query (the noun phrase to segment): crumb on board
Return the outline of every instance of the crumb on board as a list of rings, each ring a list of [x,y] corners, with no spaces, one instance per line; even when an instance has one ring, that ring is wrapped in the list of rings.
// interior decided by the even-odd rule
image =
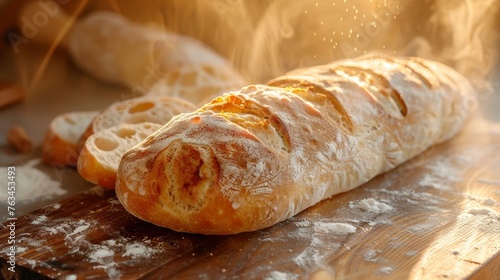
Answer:
[[[17,151],[21,153],[27,153],[31,151],[33,146],[33,142],[23,127],[18,125],[15,125],[10,128],[7,132],[6,137],[7,142]]]

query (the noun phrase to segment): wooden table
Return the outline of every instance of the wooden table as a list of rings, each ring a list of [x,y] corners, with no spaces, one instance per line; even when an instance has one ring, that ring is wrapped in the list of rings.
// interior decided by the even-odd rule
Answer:
[[[38,278],[80,279],[305,279],[499,279],[500,264],[500,125],[488,122],[478,117],[471,122],[463,132],[451,141],[431,148],[412,160],[352,191],[332,197],[307,210],[295,217],[265,230],[229,236],[207,236],[179,233],[141,221],[126,212],[112,191],[97,187],[13,220],[17,247],[15,273],[8,272],[9,228],[0,229],[1,274],[3,279],[32,279]],[[366,211],[362,202],[385,207],[378,213]],[[11,221],[2,224],[6,227]]]

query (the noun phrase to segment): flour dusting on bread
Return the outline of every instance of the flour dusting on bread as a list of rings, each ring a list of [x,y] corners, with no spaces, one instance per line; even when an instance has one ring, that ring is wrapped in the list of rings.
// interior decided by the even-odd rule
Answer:
[[[255,85],[224,94],[194,112],[178,115],[161,129],[124,155],[118,172],[117,195],[128,211],[142,219],[180,231],[210,234],[226,234],[265,228],[290,217],[332,195],[350,190],[389,170],[420,153],[430,146],[448,139],[456,134],[474,108],[475,94],[465,78],[444,65],[413,58],[364,57],[359,59],[340,61],[325,65],[298,70],[272,80],[266,85]]]

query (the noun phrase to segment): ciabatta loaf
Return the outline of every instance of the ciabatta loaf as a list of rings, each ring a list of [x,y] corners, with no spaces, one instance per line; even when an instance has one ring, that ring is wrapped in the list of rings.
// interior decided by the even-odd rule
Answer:
[[[103,187],[113,189],[115,185],[116,175],[120,160],[124,153],[161,127],[162,125],[154,123],[144,122],[146,123],[130,124],[124,123],[105,129],[99,131],[90,136],[87,140],[78,158],[77,168],[80,175],[89,182],[99,185]]]
[[[78,141],[93,119],[98,113],[96,110],[91,112],[75,112],[65,113],[57,116],[52,120],[50,124],[42,145],[42,159],[47,164],[57,166],[68,166],[75,167],[78,159],[77,146]]]
[[[183,99],[179,98],[164,96],[151,95],[129,99],[114,103],[98,114],[89,125],[78,142],[77,151],[80,152],[87,138],[95,132],[125,123],[132,124],[146,122],[161,124],[166,124],[172,117],[181,113],[191,112],[197,109],[195,105]]]
[[[265,228],[291,217],[322,200],[354,188],[408,160],[430,146],[447,140],[457,133],[475,106],[475,94],[467,79],[443,64],[417,58],[365,57],[295,71],[270,81],[268,85],[249,86],[218,98],[194,112],[180,115],[124,155],[117,174],[116,191],[118,198],[128,211],[141,219],[178,231],[207,234],[231,234]]]

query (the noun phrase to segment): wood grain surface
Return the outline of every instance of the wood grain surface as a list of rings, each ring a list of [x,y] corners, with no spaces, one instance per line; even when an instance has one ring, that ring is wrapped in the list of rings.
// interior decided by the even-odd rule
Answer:
[[[126,212],[112,191],[96,187],[84,193],[17,218],[15,234],[17,248],[15,273],[8,271],[9,231],[7,220],[0,231],[1,275],[2,279],[261,279],[498,279],[500,263],[500,126],[476,118],[453,140],[433,147],[392,171],[381,175],[355,190],[332,197],[286,221],[264,230],[228,236],[207,236],[179,233],[141,221]],[[378,212],[371,208],[362,207],[368,203],[382,207]]]

